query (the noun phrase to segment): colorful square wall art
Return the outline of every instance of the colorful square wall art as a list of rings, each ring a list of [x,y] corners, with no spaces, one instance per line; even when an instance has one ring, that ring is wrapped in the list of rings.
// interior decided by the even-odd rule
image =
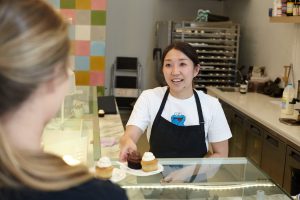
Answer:
[[[48,2],[56,8],[69,23],[69,35],[72,45],[72,49],[71,53],[74,66],[76,81],[76,85],[86,85],[97,86],[104,90],[105,58],[105,42],[106,20],[106,0],[48,0]]]

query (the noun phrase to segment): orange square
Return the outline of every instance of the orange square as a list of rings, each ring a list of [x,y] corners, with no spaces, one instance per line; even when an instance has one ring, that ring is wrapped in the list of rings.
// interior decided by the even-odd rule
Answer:
[[[105,67],[105,58],[102,56],[91,56],[90,59],[90,70],[100,71],[104,71]]]
[[[81,9],[90,10],[91,8],[91,0],[76,0],[76,9]]]
[[[90,73],[87,71],[75,71],[76,86],[77,85],[89,85]]]

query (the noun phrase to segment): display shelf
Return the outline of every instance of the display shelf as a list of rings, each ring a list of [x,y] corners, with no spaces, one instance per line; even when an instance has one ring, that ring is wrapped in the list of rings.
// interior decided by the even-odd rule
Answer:
[[[208,86],[222,87],[223,86],[234,86],[236,81],[236,72],[238,61],[239,43],[240,29],[239,25],[231,22],[211,22],[201,23],[182,21],[184,22],[172,22],[171,35],[171,42],[178,41],[182,41],[187,42],[196,49],[201,67],[200,73],[194,80],[195,86],[199,89]]]
[[[278,199],[287,200],[292,198],[283,190],[278,186],[266,175],[246,158],[219,158],[193,159],[184,158],[166,159],[158,159],[159,163],[164,167],[162,172],[149,176],[136,176],[128,173],[126,177],[118,183],[123,189],[125,189],[129,199],[204,199],[259,199]],[[180,176],[173,176],[171,181],[164,181],[165,176],[180,173]],[[196,174],[192,174],[196,166],[200,166],[199,172]]]
[[[117,57],[116,60],[112,66],[111,70],[111,89],[110,94],[116,97],[117,104],[119,108],[126,109],[132,109],[132,106],[140,94],[141,92],[141,75],[142,71],[140,62],[139,62],[137,57]]]
[[[274,17],[269,17],[270,24],[271,23],[300,23],[300,16],[278,16]]]

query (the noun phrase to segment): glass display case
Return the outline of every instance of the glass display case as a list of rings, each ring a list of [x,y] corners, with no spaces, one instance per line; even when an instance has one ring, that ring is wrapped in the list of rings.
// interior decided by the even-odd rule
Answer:
[[[276,200],[291,199],[289,195],[278,186],[265,174],[245,158],[224,158],[183,159],[159,159],[159,163],[163,165],[164,168],[162,172],[149,176],[135,176],[127,173],[126,178],[117,183],[127,191],[128,199],[211,199],[215,200],[220,199],[248,199],[272,199]],[[171,182],[164,181],[164,178],[169,177],[173,177]],[[198,168],[199,172],[195,174],[195,169]]]
[[[79,161],[88,165],[88,166],[93,165],[94,161],[100,158],[100,138],[98,117],[97,96],[96,87],[86,86],[77,86],[73,92],[66,95],[64,101],[60,110],[54,118],[49,122],[44,131],[42,140],[42,144],[45,151],[53,153],[63,157]]]
[[[255,199],[270,199],[283,200],[291,198],[282,188],[274,183],[270,178],[254,165],[246,158],[239,157],[231,158],[209,158],[195,159],[189,158],[185,159],[181,158],[171,159],[159,159],[159,163],[161,167],[161,171],[143,176],[137,175],[133,175],[122,169],[120,164],[115,157],[110,157],[118,173],[113,173],[112,181],[119,185],[126,190],[129,199],[210,199],[215,200],[244,199],[248,200]],[[44,150],[61,156],[72,165],[79,161],[87,165],[92,170],[101,154],[100,145],[100,134],[98,113],[96,87],[83,86],[77,88],[73,93],[66,96],[60,111],[55,118],[50,121],[43,134],[42,143]],[[111,133],[112,126],[108,129],[102,129],[102,134]],[[108,115],[104,116],[109,121],[106,123],[114,123]],[[74,112],[75,109],[80,110],[78,114]],[[107,154],[103,153],[107,156],[112,154]]]

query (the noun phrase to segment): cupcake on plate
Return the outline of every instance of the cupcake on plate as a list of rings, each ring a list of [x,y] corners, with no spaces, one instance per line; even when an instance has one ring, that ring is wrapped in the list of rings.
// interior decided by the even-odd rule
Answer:
[[[146,172],[156,171],[158,168],[158,161],[155,157],[152,152],[145,152],[142,158],[141,164],[142,166],[142,170]]]
[[[97,177],[103,178],[104,179],[108,179],[112,177],[113,167],[109,158],[107,157],[101,157],[97,163],[96,167],[95,168]]]
[[[139,152],[135,151],[134,151],[130,153],[129,153],[127,157],[127,164],[129,168],[134,169],[140,169],[142,168],[141,163],[142,158]]]

